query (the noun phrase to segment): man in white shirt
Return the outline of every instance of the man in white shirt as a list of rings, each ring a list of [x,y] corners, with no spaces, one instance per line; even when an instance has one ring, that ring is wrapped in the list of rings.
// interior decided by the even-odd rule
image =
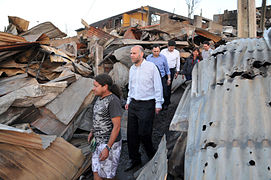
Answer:
[[[143,59],[144,51],[142,47],[138,45],[131,48],[131,59],[134,64],[131,66],[129,74],[129,89],[127,101],[125,107],[128,111],[127,139],[128,144],[128,148],[130,161],[127,167],[126,171],[133,169],[141,164],[141,156],[139,152],[140,141],[142,143],[146,151],[147,156],[151,159],[155,153],[153,146],[152,139],[152,129],[155,112],[157,115],[162,108],[163,101],[163,91],[161,79],[159,72],[157,68],[154,63],[147,61]]]
[[[164,109],[167,109],[168,105],[170,104],[171,90],[173,79],[176,78],[179,73],[180,69],[180,55],[179,51],[175,49],[176,43],[174,40],[170,40],[169,42],[168,40],[168,48],[162,50],[161,53],[162,54],[167,58],[168,65],[170,69],[171,77],[171,82],[168,88],[167,92],[168,94],[165,99],[164,105]]]
[[[202,56],[203,60],[205,59],[209,59],[208,58],[211,54],[213,50],[210,48],[210,44],[209,41],[204,41],[203,43],[203,47]]]

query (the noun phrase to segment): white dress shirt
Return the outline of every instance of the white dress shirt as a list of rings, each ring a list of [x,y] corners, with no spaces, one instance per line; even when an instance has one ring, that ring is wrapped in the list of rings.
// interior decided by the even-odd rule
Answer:
[[[208,58],[212,53],[213,50],[210,48],[209,47],[208,51],[204,50],[202,52],[202,58],[204,59],[208,59]]]
[[[164,101],[163,96],[163,91],[161,79],[159,72],[156,66],[151,62],[149,62],[144,59],[142,63],[138,66],[132,65],[129,72],[129,85],[128,87],[129,89],[127,101],[127,104],[130,104],[132,98],[136,100],[148,100],[155,99],[155,103],[156,103],[155,107],[158,108],[162,108],[162,105]]]
[[[166,56],[169,68],[176,68],[176,71],[180,71],[180,55],[179,51],[175,49],[171,52],[167,49],[169,48],[166,48],[162,50],[161,53],[162,54],[165,56]]]

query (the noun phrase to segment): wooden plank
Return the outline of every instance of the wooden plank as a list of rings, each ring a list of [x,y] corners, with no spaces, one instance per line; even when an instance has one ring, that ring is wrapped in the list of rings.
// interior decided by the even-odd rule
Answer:
[[[93,87],[93,80],[89,78],[85,78],[81,77],[83,78],[78,79],[75,83],[71,84],[66,90],[53,101],[47,105],[46,104],[46,108],[52,112],[57,118],[60,121],[66,125],[71,121],[77,112],[84,101],[87,95],[89,94]]]
[[[255,38],[256,36],[256,27],[257,29],[256,20],[256,11],[255,0],[238,0],[238,4],[237,23],[238,37],[243,38]]]
[[[90,27],[88,23],[83,19],[81,19],[81,23],[85,26],[85,28],[89,29]]]
[[[196,28],[195,31],[197,34],[212,40],[217,43],[218,42],[222,39],[221,37],[217,35],[206,30],[200,28]]]
[[[103,64],[99,66],[100,63],[103,59],[103,47],[97,44],[95,47],[95,72],[96,70],[95,75],[97,75],[103,73],[104,73],[104,71]]]
[[[265,24],[266,10],[266,0],[262,0],[261,16],[260,23],[260,28],[262,31],[263,33],[265,28]]]
[[[123,39],[119,40],[111,44],[116,44],[131,45],[150,45],[154,44],[163,45],[167,45],[168,43],[168,41],[144,41],[129,39]],[[189,43],[186,41],[175,41],[177,46],[189,46]]]

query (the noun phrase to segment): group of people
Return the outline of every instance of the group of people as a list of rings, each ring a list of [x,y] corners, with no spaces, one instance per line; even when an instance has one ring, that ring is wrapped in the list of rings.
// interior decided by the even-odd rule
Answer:
[[[167,109],[170,102],[172,80],[177,77],[180,72],[180,53],[175,49],[176,43],[172,40],[168,42],[168,48],[164,49],[160,52],[160,46],[154,45],[152,49],[152,53],[144,60],[144,50],[142,46],[137,45],[131,48],[130,54],[131,60],[133,64],[130,69],[129,74],[129,88],[127,101],[125,107],[128,112],[127,139],[129,156],[130,160],[125,171],[128,171],[136,167],[141,165],[141,156],[139,152],[140,143],[142,143],[148,157],[150,159],[154,156],[155,150],[152,141],[153,120],[158,113],[163,109]],[[98,97],[93,108],[93,126],[90,131],[88,138],[89,143],[95,141],[95,145],[92,157],[92,169],[95,180],[106,179],[111,179],[115,176],[120,156],[122,143],[121,138],[120,129],[122,110],[120,99],[121,95],[121,91],[113,82],[111,77],[106,74],[102,74],[95,77],[94,86],[94,93]],[[195,48],[191,56],[186,61],[181,74],[185,75],[187,80],[192,78],[191,74],[194,65],[202,59],[199,49]]]

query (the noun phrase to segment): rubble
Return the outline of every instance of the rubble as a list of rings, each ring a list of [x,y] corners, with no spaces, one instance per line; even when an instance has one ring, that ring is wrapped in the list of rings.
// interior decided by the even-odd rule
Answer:
[[[116,29],[97,28],[82,20],[83,28],[77,30],[77,36],[65,38],[66,34],[62,32],[50,22],[44,22],[28,30],[29,22],[19,17],[9,16],[9,25],[6,32],[0,32],[0,134],[10,138],[0,138],[0,150],[6,153],[2,156],[5,160],[0,163],[0,178],[9,179],[22,179],[31,175],[39,179],[76,179],[91,165],[90,149],[88,147],[87,136],[91,124],[88,120],[91,116],[94,99],[93,86],[93,76],[105,72],[112,76],[115,83],[119,85],[126,96],[127,90],[129,69],[132,64],[130,57],[130,50],[133,45],[142,45],[145,49],[146,55],[151,54],[152,44],[158,44],[164,49],[167,45],[168,40],[174,39],[183,59],[190,56],[192,47],[201,46],[202,42],[206,40],[212,41],[215,46],[225,43],[228,36],[234,37],[236,32],[228,27],[224,28],[205,18],[197,17],[195,22],[191,19],[176,15],[160,10],[160,22],[155,24],[149,24],[146,18],[143,22],[133,18],[129,26],[121,27],[120,23]],[[182,118],[185,126],[177,129],[178,122],[173,121],[174,130],[187,130],[187,116]],[[162,164],[157,171],[161,171],[160,177],[165,177],[167,164]],[[174,85],[173,91],[183,84],[184,80],[179,76]],[[20,171],[12,172],[11,165],[20,164]],[[45,168],[43,173],[35,165],[42,162]],[[18,143],[21,137],[28,137],[31,142],[23,141]],[[126,128],[126,119],[123,117],[122,128]],[[12,129],[12,127],[25,128],[29,130]],[[35,138],[39,139],[36,144],[32,144]],[[21,160],[15,160],[17,156],[22,156]],[[47,148],[42,149],[44,140]],[[149,10],[158,11],[157,9],[149,7]],[[14,157],[10,157],[9,153],[14,153]],[[136,10],[130,13],[141,13]],[[188,100],[182,98],[181,103]],[[162,149],[162,155],[167,151]],[[63,153],[53,154],[54,151]],[[138,177],[143,178],[142,172]],[[187,89],[185,93],[192,92]],[[65,167],[60,164],[65,162]],[[162,156],[163,162],[166,157]],[[29,160],[35,158],[34,162]],[[179,110],[185,107],[178,107]],[[22,154],[24,151],[27,155]]]

